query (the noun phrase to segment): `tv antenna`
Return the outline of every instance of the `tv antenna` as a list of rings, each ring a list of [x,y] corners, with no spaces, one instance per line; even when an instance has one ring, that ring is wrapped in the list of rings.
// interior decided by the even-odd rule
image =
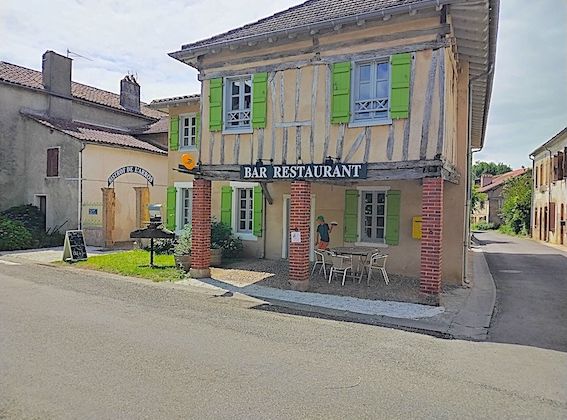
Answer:
[[[69,56],[71,55],[77,57],[79,57],[85,59],[89,61],[93,61],[93,60],[89,58],[79,54],[71,51],[68,48],[67,51],[67,58],[71,57]]]

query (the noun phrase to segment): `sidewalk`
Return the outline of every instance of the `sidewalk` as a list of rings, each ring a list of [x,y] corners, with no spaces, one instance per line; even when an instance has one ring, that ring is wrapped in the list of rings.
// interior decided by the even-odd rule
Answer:
[[[0,256],[9,256],[26,259],[32,261],[42,263],[49,263],[57,261],[62,261],[63,250],[63,246],[58,247],[44,248],[12,251],[4,251],[0,252]],[[88,256],[103,254],[111,252],[99,247],[87,246],[86,248]]]
[[[358,322],[421,332],[447,338],[457,338],[482,341],[486,339],[495,302],[496,292],[493,280],[482,252],[478,246],[469,253],[470,260],[468,276],[471,282],[471,288],[459,287],[441,295],[442,306],[436,307],[410,303],[361,299],[349,297],[279,289],[254,285],[239,286],[212,279],[186,279],[176,283],[193,287],[202,287],[215,290],[221,295],[230,296],[235,293],[260,299],[267,305],[262,309],[335,319],[345,321]]]

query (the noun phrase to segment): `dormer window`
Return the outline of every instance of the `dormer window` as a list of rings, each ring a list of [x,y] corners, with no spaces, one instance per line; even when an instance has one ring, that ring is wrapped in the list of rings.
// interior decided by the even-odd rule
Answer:
[[[252,79],[250,75],[232,78],[227,78],[225,84],[225,109],[224,128],[228,131],[247,131],[251,130],[251,114],[252,92]]]

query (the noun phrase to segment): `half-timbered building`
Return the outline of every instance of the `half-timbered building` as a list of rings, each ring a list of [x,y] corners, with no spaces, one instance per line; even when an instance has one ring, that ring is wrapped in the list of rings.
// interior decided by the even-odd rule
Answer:
[[[169,55],[197,69],[202,86],[199,116],[202,122],[195,151],[196,168],[187,171],[193,190],[193,276],[209,276],[210,216],[231,225],[235,233],[245,241],[247,253],[260,258],[288,258],[290,283],[299,290],[308,288],[309,264],[314,244],[315,218],[320,215],[339,224],[331,233],[331,247],[345,244],[381,246],[388,255],[388,271],[421,278],[421,292],[437,295],[443,282],[460,285],[464,275],[467,227],[466,210],[470,151],[483,145],[492,82],[498,13],[498,0],[459,1],[455,0],[311,0],[256,22],[185,46]],[[291,241],[289,232],[299,232]]]

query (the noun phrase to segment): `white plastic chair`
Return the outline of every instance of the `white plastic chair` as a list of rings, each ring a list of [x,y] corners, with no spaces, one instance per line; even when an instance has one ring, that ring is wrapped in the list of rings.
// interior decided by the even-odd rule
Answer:
[[[372,254],[368,263],[365,268],[368,272],[367,281],[367,285],[369,285],[373,269],[379,270],[381,272],[383,277],[386,284],[389,284],[389,279],[386,270],[386,261],[388,256],[380,253]],[[361,282],[364,270],[359,277],[359,283]]]
[[[330,284],[332,279],[333,275],[342,275],[342,286],[344,286],[346,277],[348,273],[352,276],[353,271],[352,260],[352,256],[347,256],[332,254],[330,254],[329,257],[332,262],[332,265],[330,271],[328,283]]]
[[[321,273],[322,270],[325,278],[327,278],[327,272],[326,265],[331,264],[325,260],[325,256],[330,254],[326,251],[322,250],[314,250],[315,258],[315,260],[311,274],[311,277],[315,271],[317,266],[320,265],[319,271],[318,274],[322,274]]]

